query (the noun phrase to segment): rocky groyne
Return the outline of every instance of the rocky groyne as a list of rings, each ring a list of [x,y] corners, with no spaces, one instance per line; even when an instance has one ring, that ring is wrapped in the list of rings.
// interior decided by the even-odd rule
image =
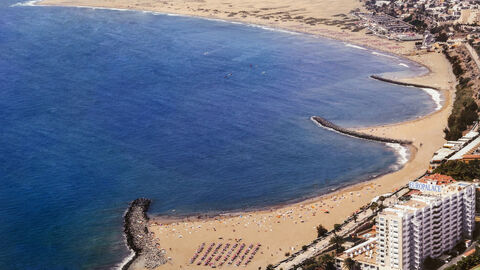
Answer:
[[[410,86],[420,88],[427,88],[436,90],[440,90],[438,88],[430,86],[420,84],[410,83],[403,82],[385,78],[375,75],[371,75],[370,77],[377,80],[394,84],[405,86]]]
[[[146,213],[148,210],[151,203],[151,200],[144,198],[140,198],[132,201],[124,217],[124,233],[125,233],[128,246],[135,254],[130,261],[123,265],[122,270],[126,270],[135,264],[141,263],[144,268],[152,269],[166,263],[165,253],[155,241],[153,236],[148,229],[148,223],[149,219]]]
[[[376,136],[355,131],[347,129],[340,127],[325,119],[321,117],[317,116],[313,116],[312,115],[311,120],[323,127],[328,128],[326,129],[331,129],[340,133],[351,136],[363,139],[388,143],[394,143],[403,145],[407,145],[412,144],[412,142],[407,140],[401,140],[395,139]]]

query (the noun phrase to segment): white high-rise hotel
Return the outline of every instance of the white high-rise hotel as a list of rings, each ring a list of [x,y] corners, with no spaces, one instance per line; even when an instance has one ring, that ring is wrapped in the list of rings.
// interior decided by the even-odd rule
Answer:
[[[416,182],[410,182],[410,199],[403,201],[383,210],[377,217],[374,232],[365,242],[350,248],[336,257],[336,269],[344,269],[344,261],[348,258],[354,259],[361,270],[408,270],[421,269],[423,261],[429,256],[435,258],[452,249],[459,241],[471,237],[474,230],[475,214],[475,185],[467,182],[458,182],[447,176],[435,174],[427,176]]]
[[[377,240],[376,253],[376,262],[378,269],[420,269],[423,260],[428,256],[435,258],[454,247],[462,239],[471,237],[474,229],[475,207],[475,187],[472,183],[456,182],[449,177],[441,175],[432,175],[410,184],[411,188],[420,190],[419,194],[413,194],[409,200],[385,209],[378,215],[376,223],[376,236]]]

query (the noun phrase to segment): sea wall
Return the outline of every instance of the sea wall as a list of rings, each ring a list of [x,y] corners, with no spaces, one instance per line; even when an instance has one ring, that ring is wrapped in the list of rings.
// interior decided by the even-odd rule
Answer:
[[[340,127],[325,119],[321,117],[317,116],[313,116],[312,115],[311,120],[325,128],[332,129],[340,133],[351,136],[363,139],[381,142],[388,143],[395,143],[399,144],[406,145],[412,144],[412,142],[407,140],[401,140],[395,139],[376,136],[359,132],[347,129]]]
[[[420,84],[410,83],[403,82],[385,78],[375,75],[371,75],[370,77],[377,80],[394,84],[405,86],[410,86],[420,88],[428,88],[436,90],[440,90],[438,88],[430,86]]]
[[[142,257],[142,266],[148,269],[152,269],[166,263],[165,254],[156,243],[153,238],[153,236],[148,229],[148,223],[149,219],[146,213],[148,210],[151,203],[151,200],[144,198],[138,198],[131,203],[124,217],[124,231],[128,246],[135,254],[130,261],[123,265],[122,270],[126,270],[129,269],[138,262],[140,257]]]

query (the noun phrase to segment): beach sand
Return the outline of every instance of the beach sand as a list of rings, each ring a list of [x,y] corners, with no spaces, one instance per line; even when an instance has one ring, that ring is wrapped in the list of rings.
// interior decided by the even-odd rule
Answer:
[[[413,43],[405,43],[399,44],[394,41],[383,39],[370,35],[365,35],[365,30],[353,32],[349,30],[355,28],[358,20],[346,15],[353,10],[364,10],[361,2],[354,0],[337,0],[333,1],[323,0],[314,1],[306,0],[255,1],[251,0],[187,0],[183,1],[177,0],[154,1],[150,0],[43,0],[38,5],[96,7],[107,8],[126,9],[185,15],[227,20],[265,26],[272,28],[307,33],[336,39],[364,46],[379,48],[385,51],[401,54],[408,53]]]
[[[265,268],[269,263],[275,263],[285,258],[285,253],[298,251],[302,246],[311,242],[316,236],[316,226],[321,224],[330,230],[335,223],[340,223],[360,207],[369,203],[374,197],[393,191],[424,173],[428,167],[429,161],[435,151],[445,142],[443,138],[443,129],[446,125],[451,109],[453,97],[453,88],[455,80],[448,63],[442,54],[432,53],[411,58],[424,64],[431,69],[431,73],[422,77],[404,79],[400,81],[429,85],[439,88],[444,98],[442,109],[424,117],[402,123],[358,129],[359,131],[379,136],[414,141],[410,151],[410,161],[400,170],[369,181],[360,183],[320,197],[275,209],[244,213],[240,216],[230,217],[221,217],[199,220],[192,218],[187,221],[170,222],[159,217],[153,219],[151,229],[155,234],[162,246],[167,249],[167,256],[173,258],[170,262],[172,269],[199,269],[197,265],[193,266],[188,263],[198,246],[202,243],[232,243],[239,239],[248,245],[259,243],[263,245],[247,269]],[[226,269],[234,269],[235,266],[221,266]],[[328,214],[323,212],[323,209],[329,210]],[[413,87],[411,91],[419,91]]]
[[[240,216],[230,217],[220,217],[201,220],[180,221],[171,223],[160,218],[153,219],[151,227],[162,246],[167,249],[167,256],[172,257],[171,264],[172,269],[199,269],[198,265],[193,266],[188,263],[197,248],[202,242],[211,243],[233,243],[237,239],[241,239],[246,245],[259,243],[263,245],[247,269],[265,268],[269,263],[275,263],[285,258],[285,253],[298,251],[302,246],[311,242],[316,236],[316,226],[321,224],[330,229],[337,223],[341,223],[361,206],[367,204],[375,197],[392,191],[423,174],[428,167],[429,161],[433,154],[444,142],[442,129],[446,126],[446,120],[451,110],[452,91],[448,91],[455,81],[446,59],[440,54],[429,54],[416,57],[417,61],[422,62],[431,68],[432,72],[426,76],[413,79],[407,79],[401,80],[439,87],[444,95],[445,99],[442,109],[425,117],[403,123],[358,129],[362,132],[391,138],[412,140],[413,144],[410,161],[400,170],[363,183],[357,184],[324,196],[276,209],[244,213]],[[326,208],[330,213],[326,214],[321,210]],[[234,269],[234,265],[221,268]],[[414,87],[411,91],[418,91]]]
[[[453,91],[448,91],[453,87],[455,80],[450,70],[447,60],[440,54],[428,54],[415,57],[414,59],[427,65],[433,71],[426,76],[413,79],[403,79],[402,81],[434,86],[440,88],[445,100],[442,109],[422,118],[406,122],[376,127],[357,129],[362,132],[390,138],[412,140],[410,161],[400,170],[369,181],[354,185],[330,194],[291,205],[275,209],[244,213],[239,216],[231,217],[220,217],[203,220],[192,219],[175,222],[171,222],[160,217],[153,219],[151,229],[155,234],[162,246],[167,249],[167,256],[173,258],[170,262],[172,269],[199,269],[197,265],[193,266],[188,263],[198,246],[202,243],[233,243],[238,239],[247,244],[262,244],[260,251],[246,269],[254,269],[263,268],[270,263],[275,263],[285,258],[285,253],[298,251],[302,246],[311,242],[316,236],[315,228],[319,223],[330,229],[336,223],[340,223],[363,205],[367,204],[375,197],[392,191],[423,174],[426,170],[433,153],[444,143],[443,132],[450,111],[453,98]],[[227,269],[236,268],[229,265],[221,267]],[[323,209],[329,210],[329,214],[323,213]],[[413,87],[411,91],[419,91]]]
[[[401,81],[433,86],[439,88],[445,100],[442,109],[422,118],[401,123],[360,129],[360,131],[376,135],[413,141],[409,162],[399,171],[348,187],[326,195],[298,203],[269,210],[256,211],[227,216],[205,219],[192,218],[174,221],[158,217],[152,217],[150,229],[170,259],[169,263],[158,269],[200,269],[208,267],[189,264],[189,260],[201,243],[233,243],[238,241],[247,245],[259,243],[263,245],[246,269],[263,269],[270,263],[276,263],[285,258],[285,252],[293,253],[316,238],[316,226],[321,224],[330,230],[335,223],[341,223],[361,206],[367,204],[375,197],[392,191],[424,173],[434,152],[444,143],[443,134],[451,109],[455,80],[448,62],[442,54],[436,53],[419,54],[413,51],[413,42],[400,43],[365,34],[364,30],[353,32],[343,29],[349,22],[336,14],[346,14],[356,8],[362,9],[362,3],[354,0],[318,1],[298,0],[258,1],[246,0],[214,0],[170,1],[133,0],[44,0],[39,5],[85,6],[144,10],[188,15],[238,21],[313,34],[345,41],[354,44],[401,55],[426,66],[432,71],[427,75],[415,78],[402,79]],[[298,16],[322,19],[322,23],[312,25]],[[226,264],[221,269],[233,269],[237,267]],[[143,269],[141,263],[133,266],[138,269]],[[286,15],[298,19],[285,20]],[[329,210],[328,214],[321,209]],[[419,91],[413,87],[411,91]]]

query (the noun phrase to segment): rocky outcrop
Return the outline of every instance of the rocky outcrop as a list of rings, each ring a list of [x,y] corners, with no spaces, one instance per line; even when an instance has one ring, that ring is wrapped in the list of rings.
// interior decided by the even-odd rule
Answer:
[[[321,117],[317,116],[313,116],[312,115],[311,120],[323,127],[336,131],[343,134],[363,139],[387,143],[395,143],[399,144],[406,145],[412,144],[412,142],[407,140],[401,140],[395,139],[376,136],[355,131],[347,129],[340,127]]]
[[[166,263],[165,253],[154,240],[153,236],[148,229],[148,223],[149,219],[146,213],[151,203],[151,200],[144,198],[140,198],[133,201],[127,211],[124,217],[124,230],[129,248],[133,250],[135,254],[133,258],[122,267],[122,270],[127,270],[141,257],[145,268],[152,269]]]

